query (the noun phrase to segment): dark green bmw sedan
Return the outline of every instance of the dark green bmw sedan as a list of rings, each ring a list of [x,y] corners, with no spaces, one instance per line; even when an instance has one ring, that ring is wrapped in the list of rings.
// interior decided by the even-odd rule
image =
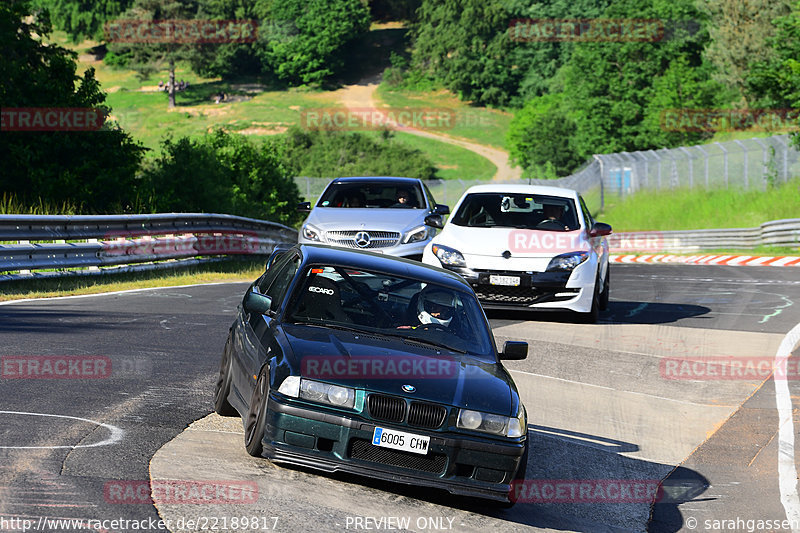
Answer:
[[[215,411],[222,415],[243,417],[246,450],[252,455],[266,457],[274,462],[304,466],[328,472],[346,472],[397,483],[437,487],[459,495],[474,496],[513,504],[512,483],[525,478],[528,450],[526,413],[513,380],[499,360],[526,358],[527,343],[509,341],[498,354],[487,319],[471,287],[458,275],[413,261],[366,252],[303,244],[274,253],[264,274],[247,289],[225,346],[215,393]]]

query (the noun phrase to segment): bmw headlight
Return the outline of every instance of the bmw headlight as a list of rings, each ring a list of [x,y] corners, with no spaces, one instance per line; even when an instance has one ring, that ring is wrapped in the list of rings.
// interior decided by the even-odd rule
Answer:
[[[320,242],[322,241],[321,236],[321,232],[311,225],[304,225],[302,229],[303,237],[308,240]]]
[[[432,251],[442,264],[446,266],[455,266],[466,267],[466,262],[462,254],[457,250],[441,245],[436,244],[432,246]]]
[[[464,409],[460,409],[457,421],[457,427],[472,430],[503,436],[512,437],[521,437],[527,430],[527,425],[524,408],[520,407],[520,416],[512,418],[500,415]]]
[[[355,399],[355,390],[352,388],[339,386],[307,379],[301,379],[300,385],[299,398],[321,403],[326,403],[338,407],[353,408]]]
[[[578,251],[574,252],[571,252],[559,255],[553,258],[548,265],[546,271],[571,271],[589,258],[589,253],[585,251]]]
[[[428,230],[426,226],[420,226],[411,230],[404,235],[402,242],[405,243],[413,243],[423,241],[428,237]]]

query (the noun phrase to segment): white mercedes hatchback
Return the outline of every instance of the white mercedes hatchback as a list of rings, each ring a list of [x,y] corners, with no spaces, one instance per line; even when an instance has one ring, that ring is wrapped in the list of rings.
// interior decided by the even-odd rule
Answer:
[[[606,236],[612,232],[610,225],[594,221],[581,196],[574,190],[546,186],[490,184],[472,187],[460,198],[442,231],[424,249],[422,262],[456,272],[469,281],[484,308],[513,310],[542,308],[571,310],[580,313],[587,322],[596,322],[600,310],[606,309],[609,298],[609,256]]]

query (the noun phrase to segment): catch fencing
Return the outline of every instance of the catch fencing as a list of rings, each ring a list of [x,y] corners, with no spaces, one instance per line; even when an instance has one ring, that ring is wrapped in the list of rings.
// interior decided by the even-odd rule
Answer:
[[[526,179],[513,181],[495,180],[424,180],[438,202],[453,206],[466,190],[473,185],[506,183],[547,185],[573,189],[582,194],[590,210],[596,212],[603,208],[607,196],[624,197],[645,190],[665,190],[681,188],[696,189],[714,189],[731,188],[763,190],[787,181],[800,173],[800,153],[792,144],[787,134],[763,138],[756,138],[666,149],[595,155],[572,175],[556,179]],[[296,182],[302,196],[314,203],[332,178],[297,177]]]
[[[226,256],[268,256],[277,244],[297,242],[297,230],[277,223],[229,215],[183,214],[72,216],[48,215],[0,215],[0,267],[1,279],[15,279],[32,275],[32,271],[44,271],[44,275],[63,275],[67,269],[80,269],[76,272],[97,273],[110,268],[116,271],[138,265],[135,269],[163,268],[186,264],[191,264]]]
[[[732,188],[765,190],[770,187],[787,181],[800,170],[800,153],[792,144],[787,134],[771,137],[729,141],[668,149],[613,153],[593,156],[599,164],[594,170],[603,184],[604,194],[622,197],[644,190],[664,190],[680,188],[699,189],[723,189]]]

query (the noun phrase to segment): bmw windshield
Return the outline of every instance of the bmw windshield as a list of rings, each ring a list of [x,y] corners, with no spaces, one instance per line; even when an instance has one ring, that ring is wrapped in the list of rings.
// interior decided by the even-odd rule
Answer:
[[[427,283],[414,279],[373,272],[351,270],[344,267],[320,265],[309,267],[299,279],[288,307],[285,323],[306,324],[393,336],[452,351],[476,355],[487,361],[494,361],[493,340],[488,330],[483,313],[475,297],[468,292],[455,290],[449,287]]]

